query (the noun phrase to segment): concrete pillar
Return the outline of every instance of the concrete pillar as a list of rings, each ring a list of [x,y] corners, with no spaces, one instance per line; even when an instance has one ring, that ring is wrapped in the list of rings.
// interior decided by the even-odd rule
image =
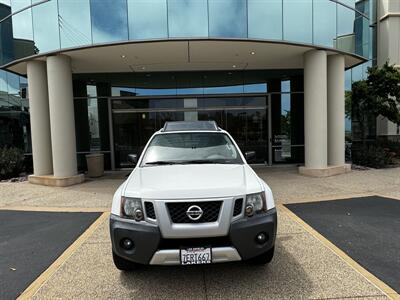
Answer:
[[[328,126],[328,164],[334,166],[343,166],[345,163],[345,90],[344,86],[345,78],[345,60],[343,55],[330,55],[327,59],[327,88]]]
[[[327,167],[327,55],[325,51],[321,50],[312,50],[304,54],[304,124],[305,146],[305,169],[322,169]]]
[[[43,175],[48,175],[53,173],[51,140],[49,112],[49,105],[46,68],[46,63],[42,61],[29,61],[27,64],[27,71],[29,95],[31,132],[32,142],[32,150],[34,174],[38,176]]]
[[[77,174],[76,141],[75,128],[73,96],[72,75],[70,57],[63,55],[57,55],[55,56],[48,56],[47,61],[48,89],[49,96],[50,118],[52,146],[53,161],[54,177],[70,177]]]

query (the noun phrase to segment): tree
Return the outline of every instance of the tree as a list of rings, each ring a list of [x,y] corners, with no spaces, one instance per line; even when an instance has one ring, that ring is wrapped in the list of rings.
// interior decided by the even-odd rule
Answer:
[[[371,117],[375,120],[379,116],[385,117],[390,121],[400,126],[400,72],[392,65],[387,63],[380,67],[375,66],[368,68],[368,75],[366,80],[357,81],[353,83],[351,92],[346,94],[346,114],[349,115],[349,111],[351,106],[351,116],[353,120],[357,120],[359,123],[361,134],[361,138],[364,145],[367,134],[368,125],[368,121]]]
[[[372,102],[369,106],[375,116],[381,115],[397,125],[400,125],[400,72],[392,65],[385,63],[380,69],[376,66],[368,69],[368,79],[367,77],[368,90],[372,96]]]

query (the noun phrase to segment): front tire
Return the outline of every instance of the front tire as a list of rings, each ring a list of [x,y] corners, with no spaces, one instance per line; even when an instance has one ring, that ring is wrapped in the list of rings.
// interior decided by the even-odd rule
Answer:
[[[116,268],[122,271],[132,271],[138,269],[139,265],[139,264],[132,262],[121,257],[117,255],[114,252],[112,253],[113,257],[113,261]]]
[[[247,262],[254,265],[264,265],[269,263],[272,261],[274,254],[274,245],[271,249],[264,253],[260,255],[250,259]]]

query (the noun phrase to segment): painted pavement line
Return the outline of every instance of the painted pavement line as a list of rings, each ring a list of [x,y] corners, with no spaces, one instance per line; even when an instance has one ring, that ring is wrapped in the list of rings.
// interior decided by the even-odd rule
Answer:
[[[283,201],[279,201],[280,203],[278,204],[298,204],[314,202],[320,202],[336,200],[344,200],[353,198],[357,198],[373,196],[380,196],[388,198],[390,198],[389,196],[385,196],[374,193],[367,192],[365,193],[356,193],[346,194],[328,195],[324,196],[306,197],[297,198],[287,202]],[[322,199],[320,198],[323,197]]]
[[[95,231],[109,216],[109,212],[103,212],[74,242],[45,270],[42,274],[33,281],[17,299],[19,300],[23,300],[32,298],[36,293],[47,281],[72,255]]]
[[[371,283],[384,293],[388,298],[395,300],[400,300],[400,295],[388,285],[368,271],[349,256],[343,251],[335,245],[314,229],[289,209],[282,204],[278,204],[279,208],[281,208],[291,219],[295,221],[302,226],[305,230],[316,238],[325,246],[344,261],[351,267],[365,278]]]
[[[101,212],[101,213],[105,212],[109,212],[109,208],[97,207],[62,207],[40,206],[0,206],[0,210],[24,211],[41,212]]]

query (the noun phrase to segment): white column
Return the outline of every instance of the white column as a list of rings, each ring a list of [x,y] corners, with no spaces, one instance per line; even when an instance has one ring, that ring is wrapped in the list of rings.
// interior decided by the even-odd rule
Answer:
[[[312,50],[304,54],[304,120],[305,150],[305,168],[314,169],[322,169],[327,167],[327,56],[325,51],[321,50]]]
[[[327,61],[327,79],[328,101],[327,105],[328,109],[328,164],[334,166],[343,166],[345,163],[345,90],[344,86],[345,78],[345,60],[343,55],[329,55]]]
[[[49,104],[47,84],[46,63],[42,61],[28,61],[27,66],[28,87],[29,93],[30,115],[32,146],[32,151],[34,174],[38,176],[43,175],[48,175],[53,174],[51,142],[50,125],[49,112]]]
[[[70,58],[64,55],[57,55],[55,56],[48,56],[47,61],[48,87],[49,95],[50,119],[51,131],[54,177],[67,177],[77,175],[76,142],[73,98],[72,79],[71,65]]]

